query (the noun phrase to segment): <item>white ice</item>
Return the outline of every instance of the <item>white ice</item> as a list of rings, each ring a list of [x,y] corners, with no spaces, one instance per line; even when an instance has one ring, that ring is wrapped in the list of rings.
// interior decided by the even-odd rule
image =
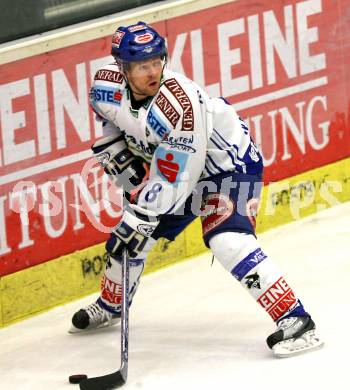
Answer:
[[[129,379],[124,388],[129,389],[237,389],[344,389],[349,388],[348,381],[350,341],[348,331],[350,320],[349,288],[350,282],[350,203],[346,203],[260,235],[259,240],[263,249],[278,263],[286,278],[315,320],[319,333],[325,341],[324,349],[287,359],[280,359],[273,357],[265,342],[265,337],[275,329],[274,324],[263,310],[221,266],[216,260],[211,267],[211,255],[207,253],[196,258],[144,277],[132,307],[130,321]],[[119,326],[92,333],[73,335],[67,333],[72,313],[93,300],[93,295],[0,330],[0,389],[5,390],[50,390],[79,389],[78,385],[68,384],[69,374],[87,373],[90,377],[116,371],[120,363],[120,341]]]

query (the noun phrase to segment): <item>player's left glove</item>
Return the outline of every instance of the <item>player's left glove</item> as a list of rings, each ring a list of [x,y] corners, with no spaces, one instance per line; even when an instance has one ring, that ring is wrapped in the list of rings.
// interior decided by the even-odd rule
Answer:
[[[153,212],[144,209],[139,206],[133,204],[129,204],[120,222],[113,230],[106,244],[106,251],[113,257],[117,257],[121,256],[123,249],[127,249],[131,257],[136,257],[143,249],[147,241],[156,228],[159,222],[158,216]]]

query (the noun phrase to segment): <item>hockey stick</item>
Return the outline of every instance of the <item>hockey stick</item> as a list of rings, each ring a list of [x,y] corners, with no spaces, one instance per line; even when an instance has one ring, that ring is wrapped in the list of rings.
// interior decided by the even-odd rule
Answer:
[[[122,294],[121,317],[121,362],[120,369],[113,373],[102,376],[85,379],[80,383],[80,390],[108,390],[118,388],[125,384],[127,380],[128,370],[128,347],[129,325],[129,267],[128,254],[126,249],[124,249],[122,257]]]

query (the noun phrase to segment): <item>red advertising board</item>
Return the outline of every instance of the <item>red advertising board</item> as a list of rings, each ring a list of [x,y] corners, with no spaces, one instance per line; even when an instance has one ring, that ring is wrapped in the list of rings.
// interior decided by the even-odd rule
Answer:
[[[350,84],[350,30],[350,8],[346,0],[269,1],[257,2],[239,0],[228,4],[155,23],[154,27],[167,37],[172,69],[183,72],[206,88],[211,95],[226,97],[249,124],[253,136],[262,149],[266,164],[265,182],[274,181],[342,159],[350,154],[349,90]],[[102,227],[113,226],[119,215],[120,195],[110,191],[106,179],[96,165],[83,168],[90,154],[89,147],[101,134],[99,125],[94,119],[88,105],[89,86],[96,70],[110,60],[109,51],[111,37],[105,37],[28,58],[0,66],[1,81],[0,98],[0,276],[40,263],[105,240],[108,229]]]

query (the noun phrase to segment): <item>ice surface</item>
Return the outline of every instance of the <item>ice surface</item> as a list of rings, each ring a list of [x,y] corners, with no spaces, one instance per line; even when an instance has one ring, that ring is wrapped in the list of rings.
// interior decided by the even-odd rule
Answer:
[[[350,317],[349,288],[350,266],[350,203],[345,203],[304,219],[263,234],[259,238],[262,247],[282,269],[286,279],[311,313],[326,344],[321,350],[287,359],[273,358],[264,340],[274,329],[274,325],[266,313],[216,261],[211,267],[211,255],[207,253],[197,258],[144,277],[134,300],[130,316],[130,337],[129,378],[125,389],[182,389],[253,389],[262,390],[276,388],[284,390],[294,389],[347,389],[348,359],[350,348],[348,329]],[[67,333],[72,315],[76,310],[94,300],[94,295],[0,330],[0,390],[58,390],[80,388],[68,383],[68,375],[83,373],[93,376],[112,372],[120,367],[120,338],[118,326],[84,334],[71,335]]]

